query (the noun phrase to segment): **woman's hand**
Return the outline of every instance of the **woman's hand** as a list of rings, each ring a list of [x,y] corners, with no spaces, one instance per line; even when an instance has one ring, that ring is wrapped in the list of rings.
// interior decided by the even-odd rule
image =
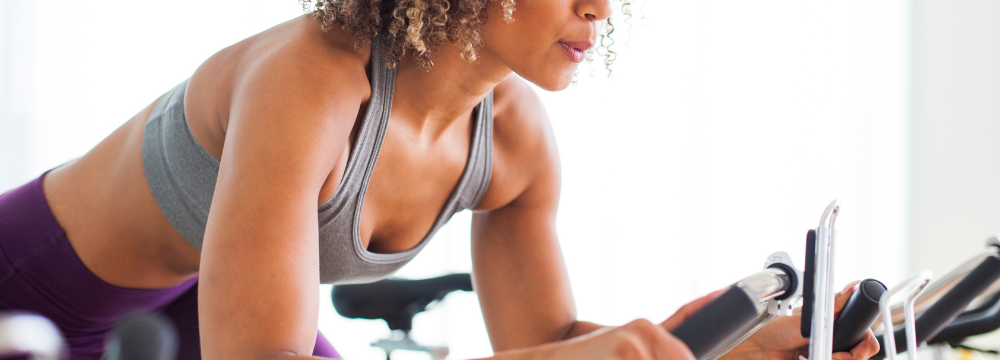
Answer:
[[[675,337],[670,332],[686,319],[720,294],[720,290],[688,303],[659,325],[644,319],[639,319],[618,327],[608,327],[568,340],[525,349],[499,353],[493,358],[498,360],[531,359],[614,360],[695,360],[687,346]]]
[[[662,326],[645,319],[638,319],[619,327],[609,327],[568,341],[564,349],[551,358],[560,359],[584,359],[645,360],[695,360],[687,346],[674,336]]]
[[[801,310],[797,309],[793,316],[783,316],[779,317],[761,329],[731,351],[722,357],[723,360],[795,360],[808,355],[809,339],[802,338],[800,330],[801,318]],[[872,332],[869,329],[863,341],[849,352],[839,352],[832,355],[833,360],[866,360],[879,351],[879,346]],[[852,282],[841,292],[835,295],[835,313],[838,314],[843,309],[859,282]]]

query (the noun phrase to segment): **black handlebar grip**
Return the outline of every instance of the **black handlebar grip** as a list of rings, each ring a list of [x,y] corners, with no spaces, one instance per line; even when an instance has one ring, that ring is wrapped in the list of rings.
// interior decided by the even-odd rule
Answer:
[[[758,305],[739,286],[733,285],[728,290],[685,320],[671,333],[689,347],[696,359],[701,360],[705,359],[717,348],[741,330],[758,316]]]
[[[866,279],[860,283],[857,289],[850,298],[835,320],[833,327],[833,352],[840,352],[849,351],[862,342],[865,335],[879,315],[879,301],[886,289],[885,285],[875,279]]]
[[[936,336],[941,330],[958,317],[971,302],[991,285],[1000,278],[1000,257],[991,254],[970,272],[949,291],[917,317],[915,321],[916,333],[916,340],[918,344],[922,343]],[[907,350],[905,330],[901,328],[894,331],[894,336],[897,352],[902,352]],[[885,356],[884,345],[874,358],[881,358]],[[879,336],[880,346],[883,338]]]

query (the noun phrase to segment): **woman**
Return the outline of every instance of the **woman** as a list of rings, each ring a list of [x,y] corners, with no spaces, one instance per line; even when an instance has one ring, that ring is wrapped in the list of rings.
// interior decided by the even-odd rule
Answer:
[[[181,327],[183,359],[339,357],[316,329],[318,283],[364,282],[386,277],[411,259],[452,214],[466,208],[475,210],[472,239],[476,287],[497,358],[650,359],[688,359],[691,353],[668,332],[714,295],[694,301],[659,326],[642,319],[617,328],[578,321],[554,228],[560,181],[558,156],[544,110],[525,80],[552,91],[566,88],[612,10],[606,0],[383,0],[319,0],[317,13],[290,20],[216,53],[189,78],[141,111],[86,155],[0,197],[0,308],[36,311],[54,320],[69,338],[71,359],[96,359],[102,355],[103,338],[114,321],[131,312],[162,309]],[[796,317],[776,321],[727,355],[735,358],[786,359],[798,355],[807,342],[799,337]],[[865,359],[878,349],[871,335],[851,353],[835,354],[839,360]]]

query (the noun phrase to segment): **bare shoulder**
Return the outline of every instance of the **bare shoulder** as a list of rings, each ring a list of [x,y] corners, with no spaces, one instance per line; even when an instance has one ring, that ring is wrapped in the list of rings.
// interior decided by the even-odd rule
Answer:
[[[292,151],[276,148],[280,144],[295,147],[296,158],[308,160],[322,172],[329,174],[339,160],[339,156],[348,146],[350,134],[361,109],[367,102],[371,91],[366,72],[370,51],[355,52],[353,37],[337,29],[323,32],[318,21],[307,15],[293,19],[246,39],[215,54],[198,69],[189,83],[184,106],[192,132],[208,151],[222,159],[233,146],[267,147],[274,151]],[[299,139],[298,144],[286,143],[281,139]],[[212,139],[203,143],[202,138]]]
[[[354,115],[358,106],[367,99],[370,92],[369,82],[366,75],[366,65],[369,58],[368,51],[359,53],[353,49],[353,38],[338,28],[332,29],[327,33],[322,32],[317,21],[305,15],[260,34],[259,38],[244,46],[244,54],[249,56],[243,61],[245,69],[239,81],[234,82],[234,100],[246,95],[250,101],[273,101],[287,110],[326,113],[348,110]],[[232,109],[238,109],[240,105],[234,102]]]
[[[515,75],[512,75],[494,88],[493,172],[487,193],[477,210],[490,210],[499,208],[512,202],[533,187],[544,186],[555,186],[558,192],[559,162],[555,140],[547,113],[538,95],[528,82]]]

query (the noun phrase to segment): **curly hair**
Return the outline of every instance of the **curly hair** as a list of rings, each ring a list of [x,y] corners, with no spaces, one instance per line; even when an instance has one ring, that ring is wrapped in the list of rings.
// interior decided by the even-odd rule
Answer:
[[[414,51],[414,59],[425,72],[433,66],[432,55],[445,42],[458,44],[462,59],[471,63],[477,59],[477,50],[482,44],[481,27],[487,20],[487,2],[498,1],[504,20],[509,23],[514,21],[515,0],[314,0],[298,0],[306,12],[312,11],[313,16],[322,20],[322,30],[327,31],[337,25],[355,36],[355,49],[360,51],[369,45],[371,39],[380,31],[387,31],[391,37],[386,66],[392,68],[409,51]],[[609,74],[616,55],[610,46],[615,43],[611,36],[615,28],[608,18],[601,35],[596,53],[602,57]],[[622,13],[628,18],[632,16],[629,7],[635,0],[622,0]],[[586,57],[591,60],[596,49],[591,49]]]

